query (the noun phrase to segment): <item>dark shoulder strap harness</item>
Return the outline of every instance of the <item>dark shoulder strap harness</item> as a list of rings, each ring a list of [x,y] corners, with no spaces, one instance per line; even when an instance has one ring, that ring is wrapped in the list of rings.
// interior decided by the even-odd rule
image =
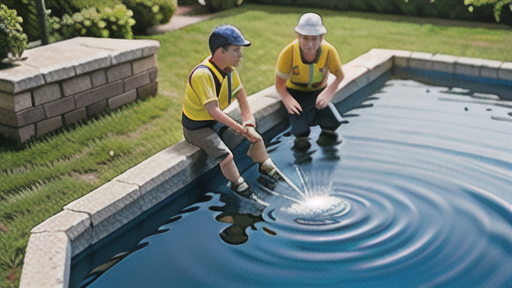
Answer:
[[[214,80],[217,99],[219,96],[221,88],[221,84],[220,80],[216,77],[215,72],[208,66],[201,64],[197,66],[190,72],[188,80],[190,85],[193,88],[191,81],[191,78],[193,74],[197,69],[202,68],[207,68],[211,74]],[[228,104],[230,104],[232,99],[232,73],[228,73],[227,75],[228,79]]]

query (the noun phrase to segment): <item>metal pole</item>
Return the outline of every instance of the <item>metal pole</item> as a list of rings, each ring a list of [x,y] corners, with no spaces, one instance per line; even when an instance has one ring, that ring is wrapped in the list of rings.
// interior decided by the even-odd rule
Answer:
[[[38,18],[39,20],[41,32],[41,37],[42,45],[46,45],[49,44],[49,38],[48,29],[45,12],[45,7],[44,0],[36,0]]]

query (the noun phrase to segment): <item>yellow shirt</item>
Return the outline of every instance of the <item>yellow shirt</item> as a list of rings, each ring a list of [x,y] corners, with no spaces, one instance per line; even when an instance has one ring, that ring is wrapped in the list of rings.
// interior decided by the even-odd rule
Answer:
[[[328,71],[337,76],[343,76],[341,60],[335,47],[323,39],[317,51],[317,57],[313,63],[304,63],[301,56],[300,49],[299,40],[295,39],[282,50],[278,58],[275,72],[280,78],[287,79],[286,84],[287,88],[303,91],[313,91],[321,89],[325,87],[327,82]]]
[[[231,87],[231,97],[234,99],[236,95],[242,88],[241,82],[238,73],[230,65],[228,68],[231,72],[227,73],[218,69],[210,60],[212,56],[209,56],[193,69],[190,73],[188,78],[187,85],[182,111],[189,119],[196,121],[213,120],[205,107],[206,104],[216,100],[220,109],[223,110],[228,107],[230,103],[229,98],[229,88],[228,81],[230,77]]]

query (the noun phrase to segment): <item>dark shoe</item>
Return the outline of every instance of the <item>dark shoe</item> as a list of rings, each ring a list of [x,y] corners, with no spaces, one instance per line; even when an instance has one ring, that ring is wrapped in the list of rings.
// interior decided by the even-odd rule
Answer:
[[[268,159],[263,162],[259,164],[258,172],[262,175],[267,177],[274,181],[281,182],[279,181],[283,182],[285,181],[284,179],[270,157]]]
[[[242,181],[239,181],[237,184],[233,182],[231,182],[231,191],[241,196],[242,197],[249,199],[251,199],[251,197],[254,193],[247,183],[242,179]]]
[[[322,129],[322,132],[321,132],[317,141],[317,144],[322,147],[326,146],[330,146],[335,144],[337,140],[337,135],[334,131],[326,129]]]
[[[268,177],[259,176],[257,179],[257,181],[260,185],[266,189],[265,191],[269,190],[272,191],[276,188],[276,183],[277,182],[267,178]]]
[[[284,179],[277,170],[278,169],[273,168],[267,171],[262,169],[261,166],[260,166],[258,170],[261,175],[268,177],[275,181],[279,182],[283,182],[285,181]]]
[[[307,151],[311,146],[311,145],[309,142],[307,137],[299,137],[294,140],[294,146],[291,148],[296,151],[303,152]]]

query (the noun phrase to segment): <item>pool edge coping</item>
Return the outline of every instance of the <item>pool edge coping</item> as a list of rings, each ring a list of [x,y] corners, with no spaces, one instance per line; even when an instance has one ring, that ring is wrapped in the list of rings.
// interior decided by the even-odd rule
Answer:
[[[219,164],[206,160],[206,165],[200,168],[192,164],[205,160],[204,152],[183,140],[159,152],[88,194],[64,206],[62,211],[49,218],[32,229],[26,251],[20,284],[19,288],[40,287],[69,287],[71,259],[89,246],[99,241],[193,181],[202,174]],[[332,101],[337,104],[385,73],[396,68],[425,70],[435,72],[447,73],[453,76],[476,77],[512,82],[512,63],[493,60],[399,50],[373,49],[342,66],[346,77],[340,84]],[[273,85],[248,98],[259,132],[264,134],[286,117],[286,112]],[[225,138],[229,146],[235,147],[244,139],[229,129]],[[162,191],[154,188],[167,181],[174,181],[178,184],[171,190]],[[240,121],[240,110],[231,105],[227,110],[228,114],[236,120]],[[333,81],[334,76],[330,75],[329,82]]]

